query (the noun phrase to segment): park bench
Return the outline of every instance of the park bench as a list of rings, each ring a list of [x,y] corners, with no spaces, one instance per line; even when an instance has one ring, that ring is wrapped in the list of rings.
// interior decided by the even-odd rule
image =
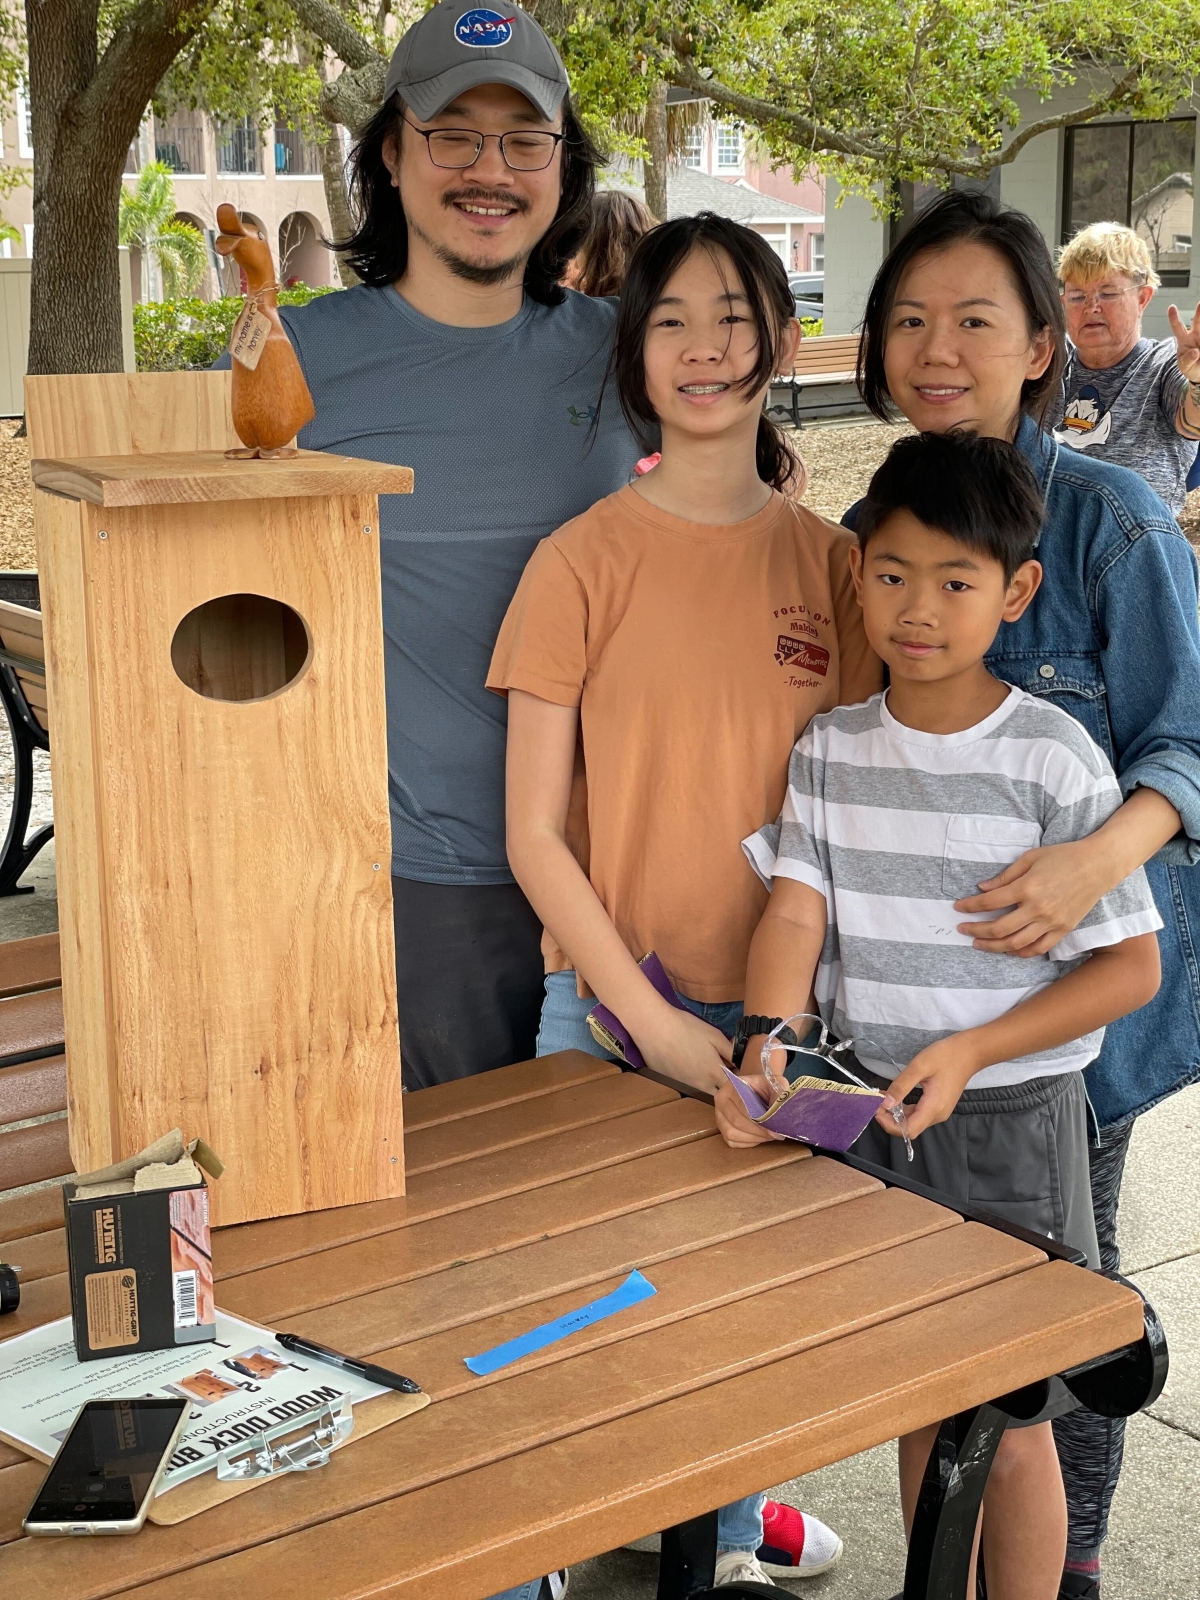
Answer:
[[[791,421],[796,428],[802,426],[799,405],[801,394],[808,390],[850,385],[854,383],[860,342],[857,334],[827,335],[801,339],[791,371],[778,374],[773,378],[768,397],[768,415],[779,421]],[[787,395],[786,403],[776,397]]]
[[[0,1192],[69,1175],[72,1169],[67,1140],[67,1097],[58,934],[0,943]]]
[[[0,693],[13,740],[14,780],[9,825],[0,856],[0,897],[32,891],[32,887],[18,888],[18,880],[53,834],[53,824],[45,824],[26,837],[33,792],[33,751],[49,749],[49,717],[46,694],[46,673],[41,612],[9,601],[0,600]]]
[[[786,1143],[733,1152],[718,1138],[709,1105],[574,1051],[405,1096],[406,1198],[243,1225],[213,1234],[218,1305],[230,1312],[305,1335],[415,1376],[434,1401],[426,1410],[351,1444],[321,1471],[291,1475],[183,1521],[106,1544],[101,1562],[90,1542],[23,1540],[19,1524],[45,1469],[0,1443],[0,1571],[7,1592],[52,1600],[171,1600],[200,1583],[208,1600],[287,1594],[293,1600],[346,1600],[366,1594],[409,1600],[473,1600],[664,1528],[659,1600],[710,1592],[718,1505],[945,1418],[920,1503],[904,1600],[961,1598],[974,1523],[992,1455],[1010,1416],[1035,1415],[1056,1372],[1095,1410],[1134,1411],[1160,1390],[1166,1361],[1151,1315],[1133,1290],[1084,1269],[1053,1242],[986,1222],[875,1169]],[[0,1201],[0,1252],[25,1268],[20,1310],[0,1320],[0,1342],[69,1311],[60,1199],[54,1189]],[[483,1378],[472,1375],[463,1360],[613,1290],[637,1266],[657,1289],[653,1297]]]

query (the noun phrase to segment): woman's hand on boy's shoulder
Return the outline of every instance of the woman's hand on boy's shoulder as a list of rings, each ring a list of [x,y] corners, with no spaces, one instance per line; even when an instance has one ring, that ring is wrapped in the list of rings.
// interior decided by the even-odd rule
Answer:
[[[741,1100],[732,1084],[726,1078],[714,1099],[718,1128],[727,1144],[735,1148],[747,1147],[774,1140],[782,1139],[783,1135],[777,1134],[756,1123],[749,1117]],[[742,1073],[742,1078],[769,1105],[775,1096],[764,1076]]]
[[[903,1071],[892,1081],[888,1095],[876,1115],[877,1122],[893,1137],[902,1137],[905,1130],[896,1124],[890,1111],[918,1086],[922,1091],[919,1103],[904,1109],[909,1139],[916,1139],[926,1128],[949,1119],[970,1079],[981,1066],[969,1053],[961,1033],[938,1041],[917,1054]]]

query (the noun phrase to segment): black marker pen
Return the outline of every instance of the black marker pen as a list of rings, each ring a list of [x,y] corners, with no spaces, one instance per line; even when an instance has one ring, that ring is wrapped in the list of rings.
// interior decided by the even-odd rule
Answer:
[[[418,1394],[422,1392],[419,1385],[412,1380],[375,1365],[350,1357],[294,1334],[282,1333],[275,1335],[278,1344],[287,1350],[334,1366],[353,1373],[371,1383],[408,1394]]]

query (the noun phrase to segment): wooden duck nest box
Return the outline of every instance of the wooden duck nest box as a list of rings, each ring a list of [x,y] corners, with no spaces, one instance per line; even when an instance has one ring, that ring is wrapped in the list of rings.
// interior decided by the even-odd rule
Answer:
[[[403,1195],[404,1165],[393,937],[377,494],[412,492],[410,469],[305,451],[284,461],[232,461],[228,372],[29,378],[27,400],[50,705],[71,1155],[80,1172],[126,1157],[176,1125],[207,1140],[227,1164],[211,1188],[213,1223],[225,1224]]]

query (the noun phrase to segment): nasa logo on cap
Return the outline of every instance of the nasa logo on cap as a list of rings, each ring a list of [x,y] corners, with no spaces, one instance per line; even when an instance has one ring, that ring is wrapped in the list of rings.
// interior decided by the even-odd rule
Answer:
[[[488,9],[472,9],[460,16],[455,24],[454,35],[457,42],[463,45],[478,48],[495,48],[509,43],[512,37],[515,16],[505,16],[498,12]]]

